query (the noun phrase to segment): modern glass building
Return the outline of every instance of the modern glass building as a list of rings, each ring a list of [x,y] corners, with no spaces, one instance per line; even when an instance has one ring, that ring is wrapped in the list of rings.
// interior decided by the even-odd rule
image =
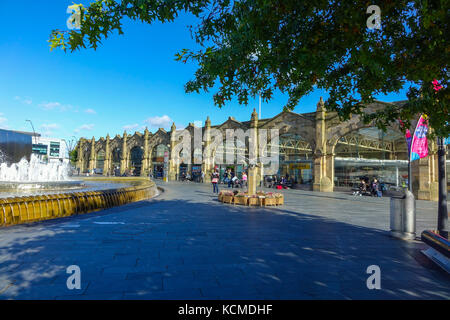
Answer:
[[[5,162],[9,164],[19,162],[23,157],[30,161],[30,156],[32,152],[32,134],[30,134],[19,132],[0,129],[0,164]]]
[[[38,137],[35,139],[33,139],[32,152],[37,155],[43,160],[51,162],[64,161],[69,161],[69,156],[67,146],[63,139],[42,137]]]

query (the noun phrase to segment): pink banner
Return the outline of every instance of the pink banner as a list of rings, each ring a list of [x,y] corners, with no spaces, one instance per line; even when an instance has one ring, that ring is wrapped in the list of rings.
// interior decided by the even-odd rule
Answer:
[[[411,154],[410,152],[411,161],[417,160],[424,157],[428,156],[428,142],[426,137],[428,130],[428,121],[426,120],[426,116],[422,115],[420,118],[415,131],[414,134],[411,145]]]
[[[412,137],[411,133],[409,129],[406,129],[405,135],[406,143],[407,143],[408,157],[410,157],[411,147]],[[399,121],[401,128],[403,128],[405,127],[404,123],[400,120]]]

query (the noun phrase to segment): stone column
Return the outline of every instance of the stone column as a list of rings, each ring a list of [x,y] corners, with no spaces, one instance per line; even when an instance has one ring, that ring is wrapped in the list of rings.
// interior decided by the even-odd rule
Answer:
[[[256,194],[256,189],[259,184],[260,179],[259,176],[259,170],[257,166],[259,165],[258,156],[258,115],[255,109],[254,110],[251,117],[250,126],[249,152],[249,159],[248,182],[248,194],[252,195]]]
[[[152,161],[153,151],[155,147],[156,146],[150,146],[149,144],[148,164],[148,174],[153,174],[153,165]]]
[[[147,128],[146,128],[144,132],[144,152],[142,162],[141,176],[148,176],[149,174],[149,159],[151,156],[149,153],[149,132]]]
[[[128,168],[128,161],[127,142],[127,135],[126,130],[123,135],[122,151],[120,165],[120,174],[122,175]]]
[[[80,174],[84,172],[84,145],[85,141],[82,137],[79,141],[78,148],[77,166],[79,169]]]
[[[437,146],[436,141],[430,139],[428,142],[429,144],[429,155],[426,157],[412,162],[413,180],[413,192],[417,200],[425,200],[438,201],[438,179],[437,156]]]
[[[103,171],[103,175],[106,176],[110,175],[111,167],[111,158],[110,141],[110,137],[108,133],[106,137],[105,153],[104,166]]]
[[[203,164],[202,169],[205,175],[204,182],[205,183],[210,183],[211,181],[211,175],[213,171],[214,167],[214,160],[212,156],[212,150],[210,150],[211,142],[211,122],[209,116],[208,116],[205,122],[205,128],[204,145],[203,160]]]
[[[335,171],[334,169],[335,165],[334,164],[335,155],[334,150],[334,146],[332,149],[329,145],[327,149],[328,153],[326,155],[326,175],[329,179],[331,183],[331,189],[327,192],[333,192],[334,186],[334,175]]]
[[[90,172],[95,168],[96,164],[96,160],[95,143],[95,137],[92,137],[91,144],[90,156],[89,161],[89,170]]]
[[[333,192],[333,182],[332,178],[334,175],[334,156],[332,152],[328,154],[327,146],[326,119],[325,109],[323,100],[321,96],[319,103],[317,104],[316,119],[316,147],[314,153],[314,178],[313,189],[314,191],[329,192]]]
[[[176,180],[176,176],[178,172],[179,167],[178,162],[179,155],[177,155],[173,152],[175,148],[176,142],[176,127],[174,122],[171,127],[170,140],[170,151],[169,170],[168,174],[170,182],[171,181],[175,181]]]

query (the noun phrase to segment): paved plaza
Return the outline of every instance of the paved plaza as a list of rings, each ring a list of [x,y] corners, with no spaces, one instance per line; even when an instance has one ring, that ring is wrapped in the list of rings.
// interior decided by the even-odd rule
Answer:
[[[427,260],[419,251],[426,246],[419,241],[404,242],[389,237],[389,198],[354,197],[344,193],[324,193],[294,190],[284,190],[286,202],[284,206],[273,208],[252,208],[220,204],[212,193],[209,185],[174,183],[159,183],[165,190],[154,199],[94,213],[49,221],[0,229],[0,299],[7,299],[450,299],[450,277]],[[436,226],[437,204],[433,202],[417,201],[417,232]],[[369,290],[365,282],[369,276],[365,271],[369,265],[378,265],[381,271],[381,290]],[[81,289],[68,290],[66,267],[77,264],[81,270]]]

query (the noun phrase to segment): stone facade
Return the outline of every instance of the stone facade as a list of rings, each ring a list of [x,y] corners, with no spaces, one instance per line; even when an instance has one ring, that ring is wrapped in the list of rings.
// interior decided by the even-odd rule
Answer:
[[[214,158],[216,150],[212,145],[215,139],[212,133],[218,130],[225,136],[227,129],[240,129],[258,136],[260,129],[278,129],[280,136],[291,136],[296,149],[310,157],[313,164],[312,173],[312,189],[316,191],[331,192],[335,189],[335,157],[339,152],[336,147],[345,148],[345,143],[352,144],[344,139],[360,129],[373,127],[373,125],[364,123],[359,115],[352,116],[350,120],[342,122],[335,112],[326,112],[323,100],[318,101],[316,112],[301,114],[285,111],[270,119],[258,119],[256,112],[252,113],[250,121],[240,122],[231,117],[222,124],[213,126],[208,116],[201,131],[202,137],[202,161],[200,165],[205,175],[205,182],[210,182],[210,175],[215,167]],[[94,137],[90,139],[81,138],[77,145],[78,151],[77,168],[82,172],[87,172],[102,166],[102,175],[113,175],[119,167],[120,174],[124,174],[134,167],[139,167],[138,174],[142,176],[148,176],[156,166],[160,168],[164,164],[161,155],[156,154],[156,149],[167,150],[170,156],[168,166],[168,180],[174,180],[180,175],[180,158],[175,156],[175,151],[180,153],[180,131],[189,132],[194,140],[196,126],[191,122],[188,127],[178,131],[173,123],[170,132],[160,129],[153,134],[146,129],[144,133],[136,132],[132,135],[124,132],[122,136],[116,135],[112,140],[109,135],[96,141]],[[413,162],[413,181],[416,198],[427,200],[437,200],[437,165],[436,144],[430,142],[430,155],[426,158]],[[389,144],[389,159],[406,159],[406,146],[404,139],[398,139]],[[365,107],[367,112],[374,111],[385,107],[388,103],[377,101]],[[394,125],[389,129],[400,133],[399,127]],[[191,171],[193,165],[189,164],[186,170]],[[259,178],[263,170],[260,166],[258,171]],[[189,150],[193,155],[195,150]]]

